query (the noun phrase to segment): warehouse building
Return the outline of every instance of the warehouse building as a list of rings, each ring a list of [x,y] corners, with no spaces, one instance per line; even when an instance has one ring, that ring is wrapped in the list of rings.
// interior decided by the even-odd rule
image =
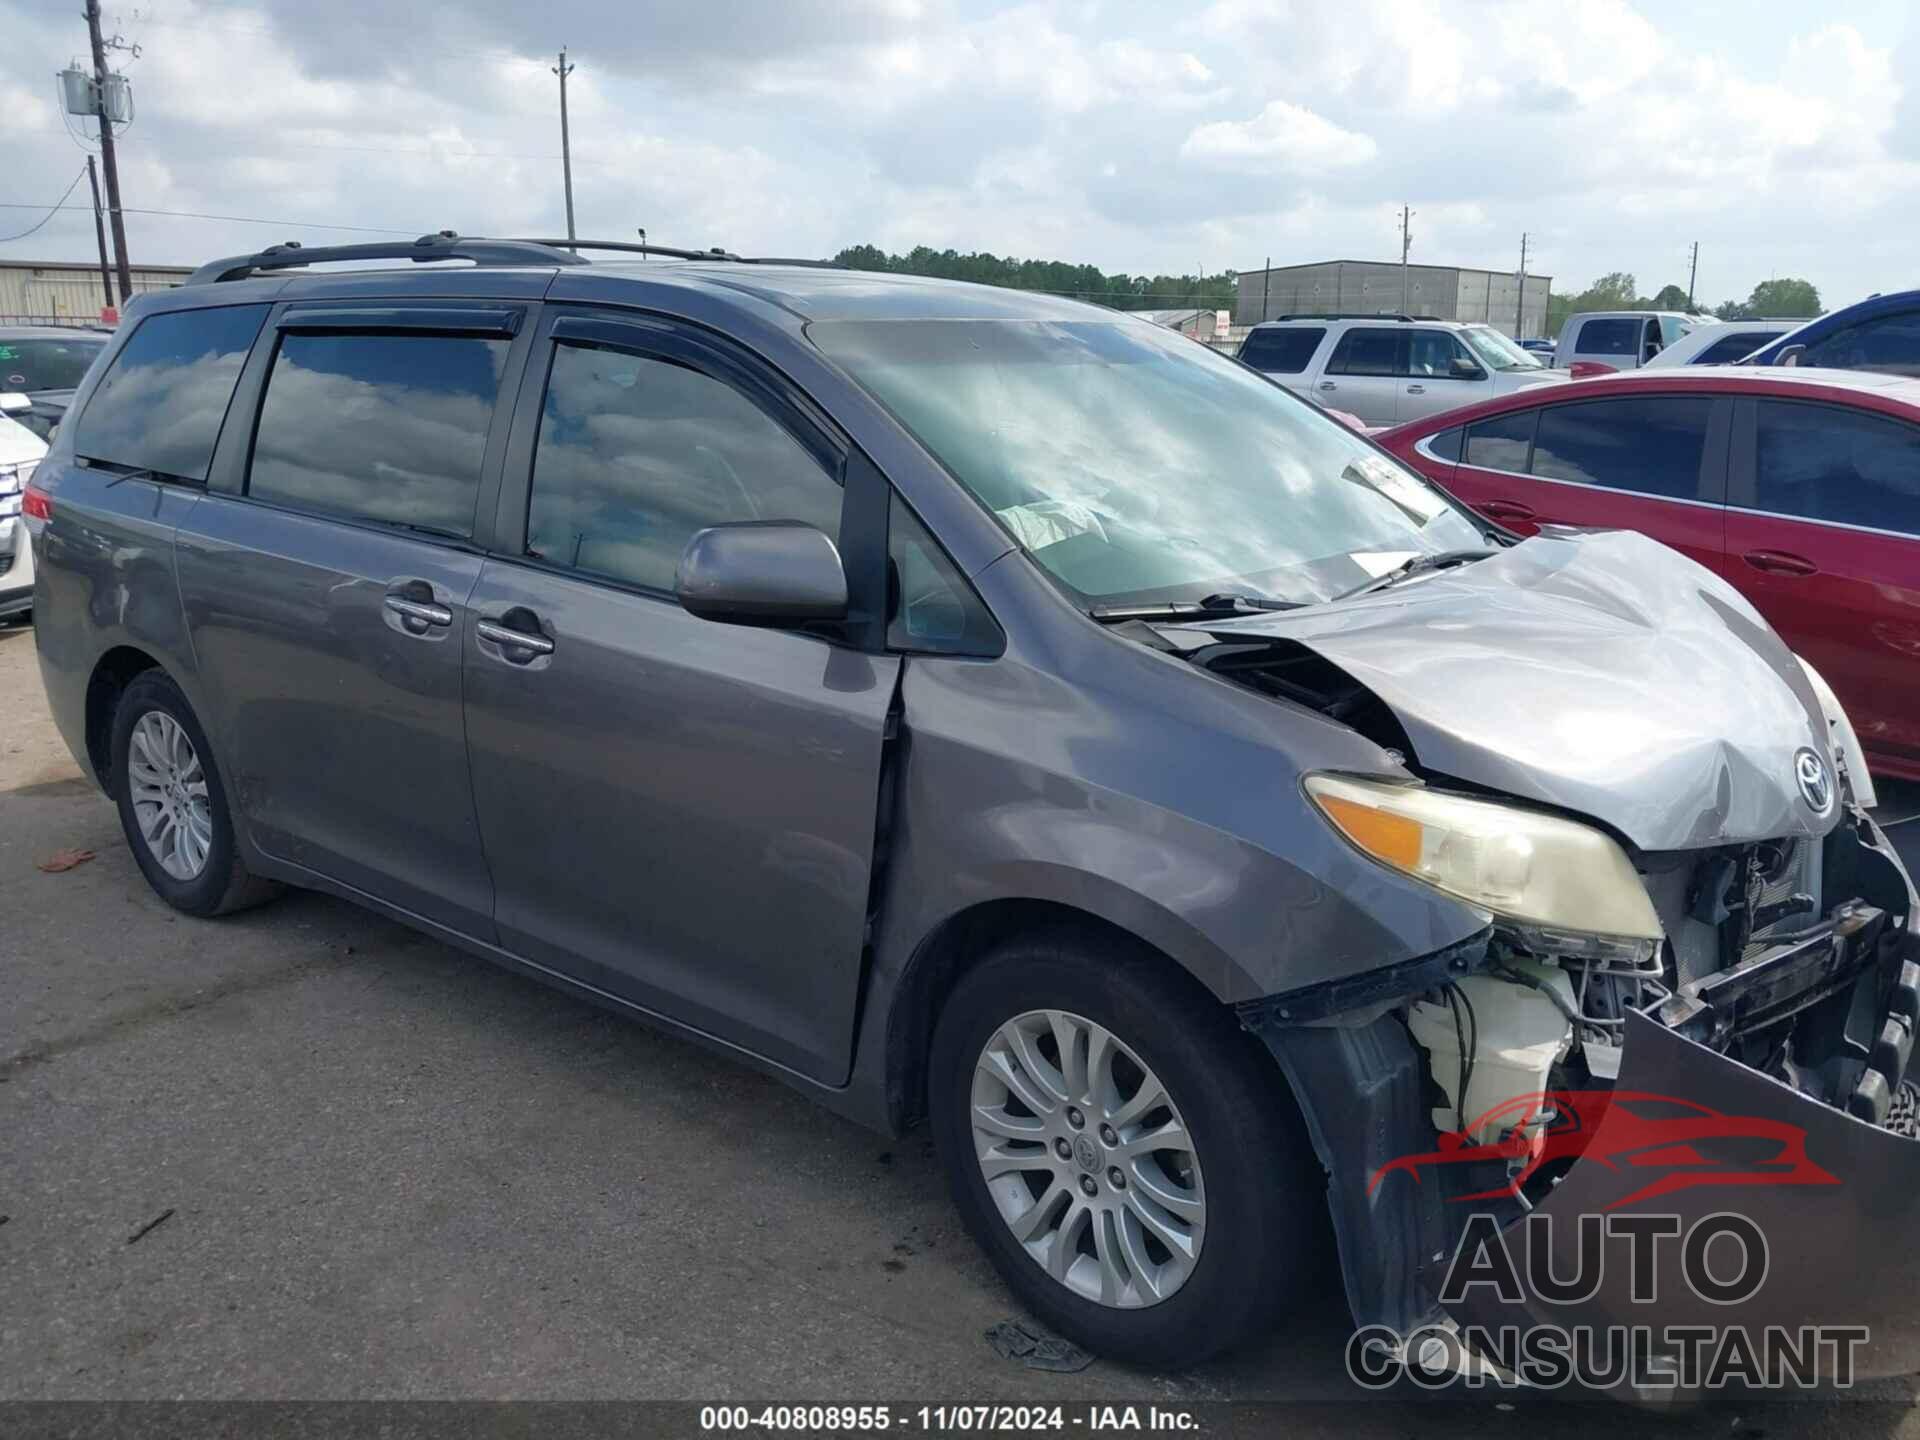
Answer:
[[[1551,277],[1529,274],[1524,277],[1524,298],[1517,273],[1455,267],[1416,265],[1406,266],[1404,286],[1401,266],[1396,263],[1341,260],[1239,272],[1234,325],[1245,326],[1289,314],[1400,314],[1490,324],[1516,339],[1545,336]]]
[[[99,264],[92,262],[31,261],[0,259],[0,324],[98,323],[105,301]],[[135,266],[130,271],[134,294],[179,286],[191,272],[191,266]]]

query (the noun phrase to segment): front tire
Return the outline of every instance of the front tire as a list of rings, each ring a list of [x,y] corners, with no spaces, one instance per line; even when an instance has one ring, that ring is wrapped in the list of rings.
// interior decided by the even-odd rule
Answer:
[[[1094,947],[1070,931],[1007,942],[961,978],[938,1017],[930,1060],[929,1107],[934,1136],[962,1219],[1020,1299],[1051,1328],[1098,1354],[1156,1369],[1179,1368],[1263,1332],[1285,1304],[1312,1284],[1313,1207],[1320,1171],[1272,1057],[1194,982],[1145,949]]]
[[[208,738],[179,687],[160,670],[142,672],[129,683],[116,706],[111,744],[113,791],[128,844],[150,886],[173,908],[198,917],[215,916],[263,902],[280,892],[278,886],[253,876],[240,859],[225,791]]]

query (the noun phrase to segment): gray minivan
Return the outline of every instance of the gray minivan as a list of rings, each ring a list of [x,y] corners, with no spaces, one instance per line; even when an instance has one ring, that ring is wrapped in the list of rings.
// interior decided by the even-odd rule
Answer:
[[[1566,1272],[1593,1217],[1635,1199],[1647,1176],[1614,1158],[1661,1123],[1646,1098],[1800,1136],[1798,1153],[1838,1185],[1767,1184],[1670,1186],[1659,1207],[1686,1222],[1737,1208],[1783,1240],[1750,1314],[1872,1322],[1863,1369],[1897,1367],[1916,1336],[1912,1228],[1920,1181],[1907,1062],[1920,996],[1914,889],[1863,807],[1870,783],[1845,714],[1728,583],[1636,534],[1556,532],[1517,542],[1309,404],[1233,361],[1128,316],[1032,293],[679,251],[593,264],[551,244],[438,237],[401,247],[280,248],[207,265],[180,289],[137,298],[28,488],[40,661],[52,713],[78,760],[117,803],[137,863],[169,905],[210,917],[300,885],[346,897],[496,962],[719,1048],[886,1132],[929,1122],[965,1221],[1017,1293],[1051,1326],[1105,1355],[1175,1367],[1248,1335],[1301,1301],[1329,1228],[1355,1322],[1404,1337],[1426,1324],[1646,1319],[1625,1261],[1588,1296],[1444,1295],[1439,1274],[1472,1213],[1512,1236]],[[1677,1281],[1661,1291],[1662,1317],[1710,1315]],[[1693,1125],[1687,1167],[1733,1164]],[[322,261],[466,261],[333,270]]]

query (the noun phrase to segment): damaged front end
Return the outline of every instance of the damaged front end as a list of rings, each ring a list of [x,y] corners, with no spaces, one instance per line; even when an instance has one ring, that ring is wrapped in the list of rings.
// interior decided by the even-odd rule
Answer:
[[[1920,1212],[1920,1107],[1907,1072],[1920,1013],[1920,937],[1912,932],[1916,896],[1873,821],[1849,804],[1820,840],[1638,857],[1667,938],[1645,953],[1554,953],[1539,933],[1497,922],[1465,946],[1367,978],[1369,990],[1299,992],[1243,1006],[1242,1019],[1273,1051],[1301,1103],[1322,1165],[1355,1324],[1410,1336],[1442,1323],[1486,1346],[1488,1334],[1653,1327],[1652,1345],[1683,1327],[1863,1327],[1862,1343],[1845,1358],[1853,1377],[1920,1372],[1920,1263],[1908,1239]],[[1757,1225],[1770,1260],[1763,1283],[1729,1315],[1723,1299],[1698,1293],[1681,1239],[1702,1220],[1733,1213]],[[1455,1265],[1473,1216],[1493,1217],[1522,1285],[1459,1285]],[[1652,1249],[1660,1272],[1648,1276],[1630,1225],[1584,1233],[1580,1217],[1658,1216],[1674,1243]]]
[[[1920,1088],[1907,1079],[1920,1012],[1920,903],[1901,864],[1865,810],[1872,792],[1851,731],[1828,690],[1718,581],[1632,536],[1567,537],[1407,588],[1396,616],[1354,607],[1155,630],[1158,643],[1222,677],[1345,721],[1416,778],[1306,776],[1309,798],[1360,854],[1481,911],[1486,930],[1437,954],[1242,1005],[1242,1020],[1276,1055],[1300,1104],[1326,1177],[1347,1295],[1357,1326],[1406,1340],[1439,1328],[1478,1366],[1513,1374],[1519,1336],[1624,1333],[1677,1377],[1660,1392],[1778,1379],[1767,1366],[1687,1367],[1702,1332],[1848,1333],[1856,1340],[1811,1359],[1820,1381],[1920,1373],[1920,1261],[1908,1239],[1920,1214]],[[1729,1290],[1714,1228],[1739,1224],[1760,1254],[1750,1286]],[[1626,1378],[1601,1387],[1645,1394]]]

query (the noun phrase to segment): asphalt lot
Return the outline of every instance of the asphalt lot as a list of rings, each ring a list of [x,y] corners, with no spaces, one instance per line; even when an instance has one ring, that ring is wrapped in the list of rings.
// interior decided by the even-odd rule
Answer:
[[[1300,1433],[1614,1434],[1625,1412],[1501,1394],[1408,1404],[1360,1398],[1340,1371],[1345,1312],[1330,1288],[1314,1312],[1252,1350],[1184,1374],[1149,1374],[1101,1362],[1073,1376],[1035,1372],[996,1356],[981,1332],[1018,1311],[951,1212],[924,1134],[891,1143],[831,1116],[757,1074],[488,966],[337,901],[303,893],[223,922],[196,922],[168,911],[138,876],[111,806],[80,777],[44,710],[30,629],[0,632],[0,1400],[375,1398],[1141,1401],[1288,1400]],[[1874,1391],[1881,1403],[1837,1400],[1661,1424],[1660,1433],[1881,1435],[1913,1431],[1905,1384]],[[69,846],[98,857],[64,874],[41,874],[35,862]],[[1920,862],[1920,821],[1899,832]]]

